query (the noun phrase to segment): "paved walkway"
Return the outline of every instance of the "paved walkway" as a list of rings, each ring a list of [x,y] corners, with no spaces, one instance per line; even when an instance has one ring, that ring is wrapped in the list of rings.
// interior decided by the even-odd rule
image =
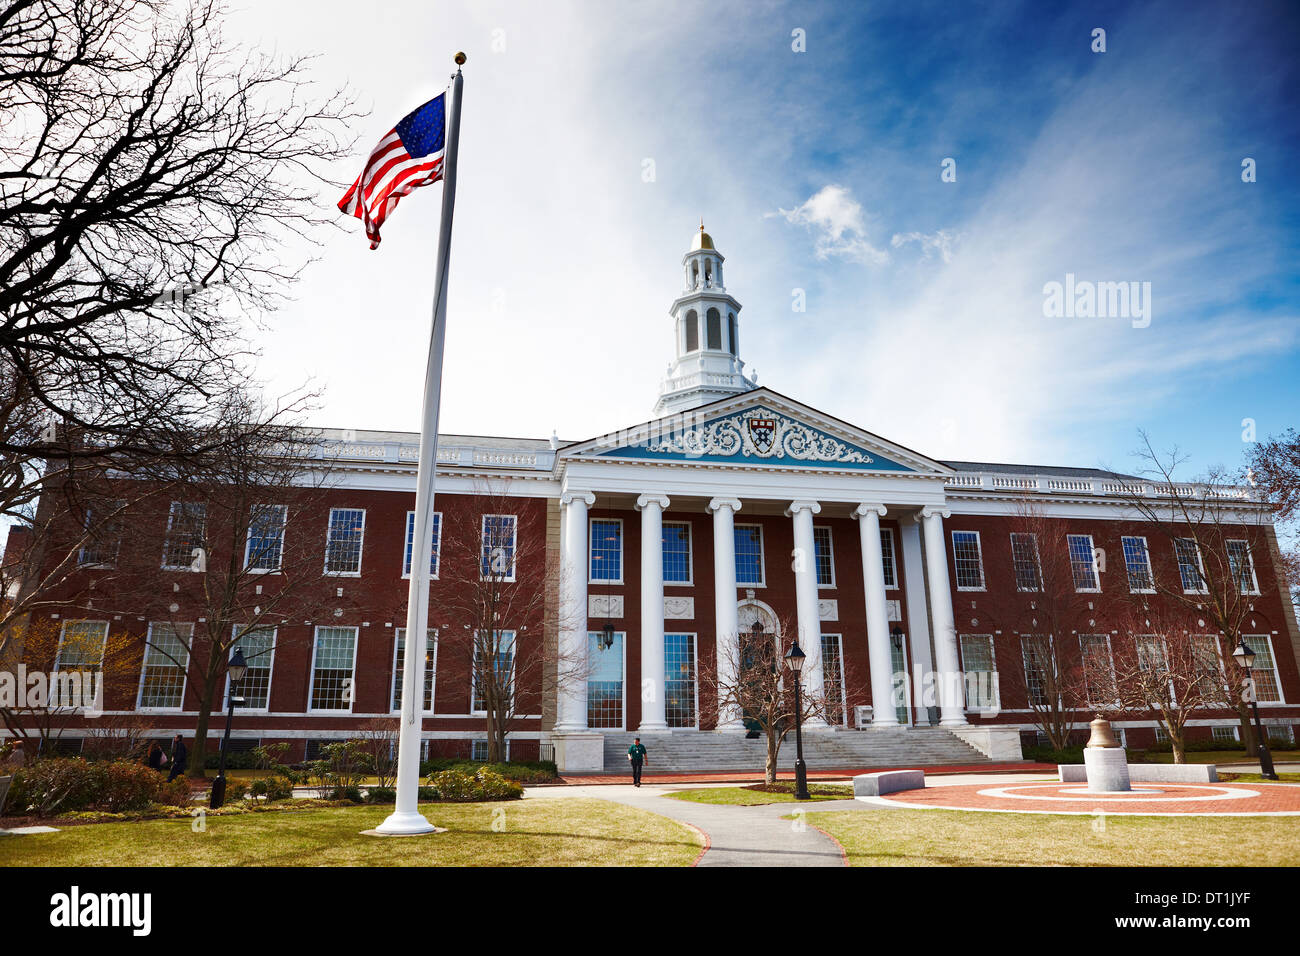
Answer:
[[[766,779],[763,771],[736,770],[707,772],[644,772],[642,781],[647,785],[688,784],[694,786],[712,782],[747,783],[761,783]],[[923,766],[928,778],[951,774],[987,774],[1013,772],[1018,773],[1056,773],[1056,765],[1023,762],[1001,764],[989,763],[962,765]],[[593,786],[614,784],[629,785],[633,782],[630,773],[613,773],[609,774],[573,774],[560,777],[559,784]],[[916,769],[914,765],[910,767],[873,767],[856,769],[808,770],[807,777],[810,781],[846,781],[859,774],[898,769]],[[794,772],[778,772],[777,780],[794,780]]]
[[[683,788],[646,784],[641,787],[605,784],[598,786],[543,787],[526,789],[526,799],[565,799],[584,796],[620,803],[693,825],[707,835],[708,847],[698,862],[698,866],[772,866],[791,867],[844,865],[844,857],[838,843],[822,832],[797,820],[780,819],[801,808],[787,802],[751,807],[701,804],[669,798],[663,795]],[[819,810],[862,808],[862,803],[850,799],[842,801],[820,801],[806,806]]]

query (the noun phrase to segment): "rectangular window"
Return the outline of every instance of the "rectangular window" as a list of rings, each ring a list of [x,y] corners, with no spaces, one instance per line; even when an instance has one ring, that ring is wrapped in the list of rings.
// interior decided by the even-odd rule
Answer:
[[[1097,571],[1092,535],[1067,535],[1067,544],[1074,585],[1077,592],[1095,592],[1100,590],[1100,583]]]
[[[1041,590],[1041,575],[1040,558],[1038,550],[1037,535],[1032,533],[1012,533],[1010,536],[1014,570],[1016,579],[1017,590],[1033,592]]]
[[[1290,725],[1269,725],[1264,728],[1269,740],[1270,745],[1290,748],[1295,745],[1294,728]]]
[[[959,590],[984,590],[984,581],[980,540],[978,532],[960,531],[953,531],[952,535],[957,586]]]
[[[440,550],[441,512],[435,512],[432,517],[432,533],[430,567],[430,577],[437,580],[439,572]],[[409,577],[411,572],[414,538],[415,512],[407,511],[403,566],[403,577]]]
[[[486,762],[489,757],[489,741],[485,739],[475,739],[471,741],[471,749],[470,760],[480,762]],[[505,751],[502,756],[504,760],[509,761],[510,757],[510,745],[511,741],[508,737],[505,742]],[[422,742],[427,746],[428,740]]]
[[[1130,592],[1134,593],[1154,593],[1154,583],[1149,554],[1145,537],[1133,536],[1125,536],[1121,539]]]
[[[961,634],[960,646],[965,688],[966,707],[972,710],[995,711],[999,708],[996,665],[992,635],[981,635]]]
[[[1155,738],[1158,743],[1166,743],[1170,741],[1170,738],[1167,729],[1161,724],[1157,723],[1154,728],[1154,732]]]
[[[150,623],[144,654],[138,706],[142,709],[178,709],[182,708],[193,629],[193,624]]]
[[[1051,647],[1051,638],[1041,635],[1023,635],[1021,639],[1028,702],[1031,707],[1047,707],[1052,689],[1055,666],[1052,658]]]
[[[471,682],[471,711],[475,713],[487,713],[488,692],[492,690],[507,707],[513,707],[515,670],[514,666],[516,633],[512,630],[497,630],[489,636],[480,632],[475,633]],[[483,680],[490,675],[494,676],[491,681]]]
[[[274,572],[281,568],[284,532],[287,519],[287,507],[283,505],[262,504],[252,506],[246,551],[245,568],[251,571]]]
[[[108,621],[66,620],[62,626],[54,672],[71,671],[84,671],[101,673],[109,626]]]
[[[1109,636],[1104,634],[1097,635],[1080,634],[1079,639],[1086,703],[1090,705],[1106,705],[1115,701],[1117,691]]]
[[[437,638],[437,630],[431,628],[427,630],[424,674],[423,707],[424,713],[431,713],[433,709],[433,697],[435,682]],[[391,709],[395,712],[400,711],[401,706],[405,660],[405,628],[395,628],[395,650],[391,699]]]
[[[238,625],[234,629],[234,636],[231,657],[237,647],[242,651],[247,667],[245,677],[238,685],[237,696],[242,697],[244,702],[238,706],[242,710],[268,710],[277,632],[275,628],[251,630],[238,637]],[[225,701],[227,703],[231,684],[228,678]]]
[[[841,634],[822,634],[821,640],[824,692],[827,704],[825,718],[826,722],[833,726],[846,724],[846,709],[845,690],[843,678]]]
[[[1168,674],[1170,670],[1164,639],[1159,635],[1136,635],[1135,640],[1138,666],[1142,671]],[[1172,676],[1169,690],[1172,698],[1173,691]]]
[[[118,513],[124,504],[120,501],[98,503],[86,510],[84,527],[88,538],[78,553],[78,566],[109,568],[116,566],[121,540],[121,524]]]
[[[516,515],[484,515],[482,519],[481,532],[481,577],[485,579],[494,578],[505,581],[515,581],[516,530],[517,520]]]
[[[905,726],[911,724],[910,717],[909,697],[910,681],[907,677],[908,669],[904,637],[900,634],[896,639],[891,635],[890,647],[892,675],[894,679],[894,686],[901,689],[902,693],[898,697],[896,705],[896,719],[900,725]]]
[[[624,632],[615,632],[611,646],[604,647],[602,632],[589,632],[587,698],[587,726],[592,729],[621,729],[624,725]]]
[[[665,583],[689,584],[693,582],[693,571],[691,551],[691,523],[673,523],[665,522],[662,527],[663,545],[663,578]]]
[[[589,542],[589,583],[622,584],[622,521],[617,519],[607,519],[593,518],[590,523]]]
[[[1212,739],[1224,741],[1234,741],[1238,739],[1238,728],[1235,726],[1216,725],[1211,728],[1212,732]]]
[[[1219,649],[1219,639],[1217,635],[1191,635],[1191,647],[1193,655],[1201,671],[1220,683],[1225,682],[1225,675]]]
[[[360,574],[365,520],[365,510],[352,508],[331,508],[327,533],[325,561],[325,575],[335,575],[356,576]]]
[[[1185,593],[1206,593],[1207,590],[1202,571],[1203,567],[1198,547],[1195,539],[1185,538],[1175,539],[1175,550],[1182,587]]]
[[[884,580],[886,589],[898,589],[898,583],[892,530],[887,528],[880,529],[881,547]]]
[[[831,588],[835,586],[835,572],[834,568],[832,531],[829,527],[817,526],[814,530],[814,552],[817,586]]]
[[[738,525],[734,526],[736,582],[738,586],[765,586],[762,527],[758,525]]]
[[[1225,542],[1231,572],[1236,586],[1240,593],[1244,594],[1259,595],[1259,590],[1249,546],[1246,540],[1230,539]]]
[[[693,728],[697,726],[697,697],[695,635],[691,633],[665,633],[664,644],[665,686],[664,690],[666,722],[670,728]]]
[[[1243,635],[1245,641],[1256,656],[1251,672],[1255,683],[1256,697],[1259,702],[1283,702],[1270,635],[1259,634],[1257,635]]]
[[[170,505],[162,562],[162,568],[166,570],[191,570],[199,556],[194,552],[205,547],[206,504],[202,503],[172,501]]]
[[[355,653],[358,629],[354,627],[316,627],[311,684],[310,709],[314,711],[350,711],[353,703]]]

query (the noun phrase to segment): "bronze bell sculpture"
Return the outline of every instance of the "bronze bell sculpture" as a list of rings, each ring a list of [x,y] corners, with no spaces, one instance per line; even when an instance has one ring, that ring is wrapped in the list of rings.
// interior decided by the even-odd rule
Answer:
[[[1090,738],[1086,746],[1090,748],[1118,748],[1119,744],[1112,730],[1110,722],[1099,714],[1090,723],[1091,733]]]

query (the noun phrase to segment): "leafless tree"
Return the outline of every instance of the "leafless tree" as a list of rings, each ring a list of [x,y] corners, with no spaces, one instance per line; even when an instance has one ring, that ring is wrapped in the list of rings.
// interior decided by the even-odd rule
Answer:
[[[1188,617],[1206,621],[1206,631],[1219,634],[1229,654],[1253,620],[1259,618],[1270,597],[1279,594],[1277,575],[1260,574],[1257,564],[1261,555],[1269,555],[1272,530],[1269,506],[1249,488],[1241,485],[1223,468],[1212,468],[1194,481],[1183,481],[1179,474],[1187,459],[1176,448],[1166,453],[1157,452],[1147,434],[1141,431],[1137,456],[1141,463],[1137,477],[1115,476],[1129,507],[1135,512],[1148,539],[1148,550],[1154,572],[1148,585],[1154,597],[1186,610]],[[1242,739],[1249,753],[1255,753],[1256,743],[1249,705],[1241,694],[1230,694],[1228,702],[1237,714]],[[1228,685],[1240,684],[1240,676],[1228,670]]]
[[[786,737],[795,730],[796,709],[793,677],[783,657],[793,643],[789,636],[797,633],[797,623],[788,619],[778,621],[778,634],[742,629],[735,644],[727,642],[715,657],[700,662],[698,677],[703,697],[716,701],[719,712],[739,713],[762,734],[766,741],[765,783],[775,784],[780,748]],[[799,696],[800,720],[805,723],[815,718],[839,722],[840,700],[827,695],[824,688],[804,689]]]
[[[511,494],[509,480],[482,482],[473,496],[441,497],[441,542],[437,573],[440,585],[430,616],[437,629],[439,668],[445,678],[464,687],[472,710],[484,714],[489,763],[504,760],[507,737],[524,715],[541,713],[542,700],[587,677],[585,661],[558,661],[558,652],[547,644],[545,633],[562,625],[547,594],[558,593],[560,570],[546,562],[546,513],[520,504],[528,500]]]

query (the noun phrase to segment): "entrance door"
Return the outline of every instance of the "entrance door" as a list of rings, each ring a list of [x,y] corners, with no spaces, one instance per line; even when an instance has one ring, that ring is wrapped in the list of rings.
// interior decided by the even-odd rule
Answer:
[[[606,647],[601,632],[589,632],[588,663],[590,668],[587,685],[587,726],[591,729],[603,729],[622,730],[625,726],[624,688],[624,658],[625,636],[624,632],[615,632],[610,646]]]
[[[900,725],[911,725],[911,710],[910,706],[911,686],[910,677],[906,655],[906,636],[900,632],[891,634],[891,672],[895,677],[894,688],[899,686],[896,675],[901,674],[905,675],[902,681],[903,695],[902,701],[896,706],[896,718]]]

